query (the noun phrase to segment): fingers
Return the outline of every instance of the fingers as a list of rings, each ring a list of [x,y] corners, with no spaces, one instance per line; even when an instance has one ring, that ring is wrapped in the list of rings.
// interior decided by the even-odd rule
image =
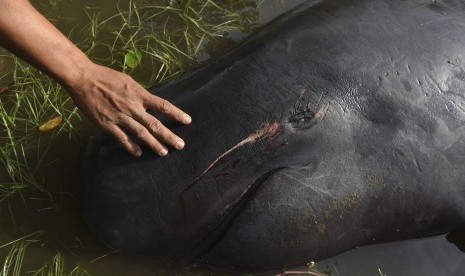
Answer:
[[[184,149],[185,142],[179,137],[173,133],[167,128],[157,119],[148,113],[146,112],[142,112],[133,117],[150,131],[149,132],[160,140],[161,142],[179,150]]]
[[[185,124],[189,124],[192,120],[190,116],[189,115],[166,100],[151,94],[150,93],[146,101],[146,105],[149,109],[160,112],[161,113],[181,123]]]
[[[182,139],[173,133],[154,117],[145,112],[134,117],[134,119],[128,116],[125,116],[121,119],[119,124],[128,131],[132,133],[152,150],[161,156],[167,155],[168,151],[164,145],[154,137],[158,137],[163,142],[179,150],[183,148],[185,143]],[[111,135],[115,137],[125,150],[136,157],[140,157],[142,153],[140,146],[130,139],[128,135],[117,125],[108,125],[104,127]]]
[[[124,149],[134,156],[140,156],[142,152],[140,146],[133,141],[129,135],[135,135],[152,150],[162,156],[166,155],[168,151],[164,145],[180,149],[184,148],[184,141],[170,131],[158,120],[145,111],[149,109],[158,112],[181,123],[188,124],[192,121],[190,116],[169,102],[151,94],[129,76],[106,67],[96,65],[89,76],[78,85],[69,87],[70,93],[75,103],[90,120],[117,139]]]
[[[129,153],[137,157],[140,157],[142,153],[140,146],[133,142],[125,132],[120,129],[117,125],[104,125],[103,128],[118,141],[123,148]]]
[[[168,151],[150,132],[147,128],[129,116],[125,116],[121,119],[120,123],[125,129],[131,132],[147,146],[153,151],[157,153],[161,156],[167,155]]]

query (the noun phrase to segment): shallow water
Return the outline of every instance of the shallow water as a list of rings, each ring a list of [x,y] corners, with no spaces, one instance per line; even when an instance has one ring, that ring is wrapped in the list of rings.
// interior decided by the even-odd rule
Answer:
[[[113,252],[100,243],[88,230],[81,219],[75,195],[78,185],[80,163],[86,140],[89,135],[89,129],[85,121],[80,128],[81,136],[77,142],[69,142],[65,136],[55,142],[48,160],[53,161],[42,173],[47,180],[47,188],[54,191],[65,191],[55,200],[61,208],[51,208],[51,203],[35,199],[32,195],[23,200],[19,197],[13,202],[11,213],[4,205],[1,209],[0,232],[0,245],[22,236],[37,231],[45,231],[39,242],[32,242],[28,247],[24,265],[25,271],[35,269],[58,251],[62,252],[69,268],[79,264],[93,275],[171,275],[173,271],[166,271],[149,258],[132,257]],[[451,243],[443,236],[400,242],[365,246],[317,263],[317,269],[335,275],[465,275],[465,254],[455,245]],[[35,0],[35,5],[50,18],[55,18],[54,22],[65,33],[73,33],[72,38],[78,40],[80,35],[75,27],[88,18],[82,6],[96,7],[102,14],[115,12],[115,1],[111,0],[88,1],[80,0],[56,0],[57,6],[50,8],[49,2]],[[305,0],[259,0],[260,5],[256,9],[258,24],[264,25],[279,15],[296,6]],[[199,60],[207,59],[210,55],[218,55],[225,51],[224,44],[219,44],[213,49],[199,53]],[[248,35],[240,32],[232,32],[224,42],[229,46]],[[0,58],[0,72],[7,71],[11,65]],[[454,240],[462,240],[462,247],[465,233],[459,233],[454,236]],[[140,71],[151,71],[152,67],[143,67]],[[142,72],[138,77],[142,79],[146,77]],[[129,1],[120,1],[121,5]],[[0,263],[4,262],[0,255]],[[0,254],[7,254],[4,250]]]
[[[399,276],[422,275],[437,275],[458,276],[465,275],[465,254],[455,245],[451,243],[446,239],[446,235],[442,235],[435,237],[383,244],[367,246],[352,250],[329,259],[318,263],[317,268],[321,271],[327,271],[332,273],[332,275],[378,275]],[[463,232],[456,235],[463,237],[465,233]]]

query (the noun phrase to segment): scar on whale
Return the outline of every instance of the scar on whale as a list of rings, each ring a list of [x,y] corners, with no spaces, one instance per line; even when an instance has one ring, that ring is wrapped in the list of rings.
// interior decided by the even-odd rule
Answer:
[[[261,125],[257,131],[251,134],[246,138],[241,141],[237,144],[226,151],[217,158],[198,176],[193,180],[190,184],[186,185],[179,195],[178,199],[181,210],[184,218],[187,214],[184,197],[185,193],[192,189],[204,176],[214,168],[229,155],[233,152],[239,148],[244,146],[248,144],[252,144],[265,139],[273,140],[275,138],[281,133],[282,127],[280,122],[266,122]]]

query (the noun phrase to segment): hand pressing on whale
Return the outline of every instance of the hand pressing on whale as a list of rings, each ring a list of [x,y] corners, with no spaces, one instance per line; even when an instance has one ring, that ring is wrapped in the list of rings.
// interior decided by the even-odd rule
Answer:
[[[167,145],[181,150],[185,144],[183,140],[174,134],[146,110],[158,112],[181,123],[188,124],[192,121],[187,114],[167,101],[151,94],[129,76],[111,69],[95,64],[57,29],[49,22],[26,0],[0,0],[0,44],[15,54],[19,56],[56,80],[67,89],[79,109],[96,125],[119,141],[124,149],[135,156],[140,156],[142,152],[140,147],[129,136],[134,136],[162,157],[168,153]]]
[[[93,64],[89,66],[90,70],[76,86],[67,87],[69,92],[79,109],[98,126],[113,136],[122,146],[128,152],[136,156],[140,156],[142,152],[140,147],[130,138],[131,134],[143,142],[152,150],[161,156],[165,156],[168,152],[165,144],[179,150],[183,148],[185,144],[183,140],[174,134],[157,119],[146,111],[149,110],[156,111],[183,124],[189,124],[191,120],[190,116],[166,100],[151,94],[129,76],[106,67]]]

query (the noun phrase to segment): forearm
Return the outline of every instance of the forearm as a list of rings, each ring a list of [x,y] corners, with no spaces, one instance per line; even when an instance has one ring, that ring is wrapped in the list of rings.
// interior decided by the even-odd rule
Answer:
[[[0,0],[0,44],[4,47],[38,68],[55,79],[65,87],[72,87],[78,85],[81,80],[85,79],[86,74],[92,74],[89,71],[91,62],[85,54],[81,51],[58,30],[38,12],[34,8],[27,0]]]
[[[168,117],[185,124],[189,124],[191,119],[186,113],[165,100],[151,94],[127,75],[105,67],[92,63],[85,54],[81,51],[39,13],[34,8],[27,0],[0,0],[0,44],[54,78],[66,88],[76,104],[84,114],[103,130],[115,137],[126,150],[136,156],[141,156],[141,147],[131,139],[130,135],[135,135],[155,152],[162,156],[166,155],[168,151],[164,144],[180,149],[184,148],[184,141],[169,130],[156,118],[149,114],[147,110],[159,111]]]

